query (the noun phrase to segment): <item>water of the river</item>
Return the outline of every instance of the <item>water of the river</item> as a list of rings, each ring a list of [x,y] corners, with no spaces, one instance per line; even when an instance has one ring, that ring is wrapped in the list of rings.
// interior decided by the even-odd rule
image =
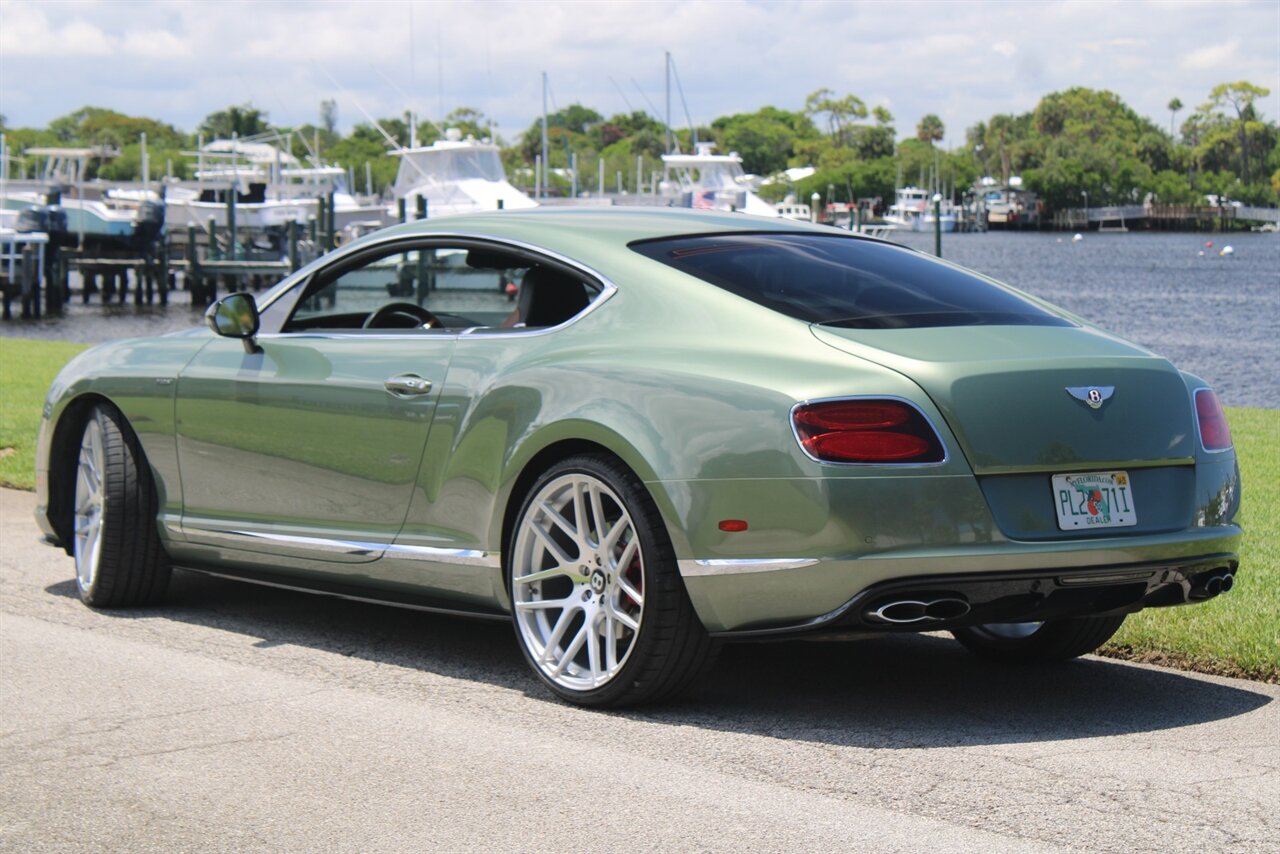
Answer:
[[[1044,298],[1171,359],[1178,366],[1209,381],[1228,405],[1280,408],[1280,236],[1272,234],[1087,234],[1076,244],[1068,234],[991,232],[986,234],[943,235],[944,257]],[[0,335],[94,342],[168,332],[201,322],[201,312],[191,308],[185,292],[178,292],[169,307],[103,306],[95,299],[88,307],[74,301],[63,319],[0,322]],[[905,234],[895,239],[916,248],[932,252],[932,234]],[[1225,257],[1218,253],[1228,244],[1235,252]]]

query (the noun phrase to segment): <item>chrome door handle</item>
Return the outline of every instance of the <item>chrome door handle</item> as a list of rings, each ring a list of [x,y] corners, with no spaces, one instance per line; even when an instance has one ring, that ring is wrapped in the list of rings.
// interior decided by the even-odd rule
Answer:
[[[432,388],[432,381],[413,374],[404,374],[387,379],[384,383],[385,389],[392,394],[398,396],[416,396],[428,394]]]

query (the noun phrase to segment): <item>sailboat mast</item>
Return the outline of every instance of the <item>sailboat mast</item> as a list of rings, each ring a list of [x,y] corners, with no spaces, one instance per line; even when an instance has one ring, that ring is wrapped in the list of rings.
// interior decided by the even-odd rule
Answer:
[[[664,53],[665,61],[665,88],[666,110],[665,120],[667,141],[666,148],[666,153],[670,154],[673,149],[671,123],[671,56],[669,50]]]
[[[542,108],[541,131],[541,143],[542,173],[538,188],[539,199],[545,197],[544,189],[547,183],[548,165],[548,138],[547,115],[547,95],[548,81],[547,74],[544,70],[542,74]]]

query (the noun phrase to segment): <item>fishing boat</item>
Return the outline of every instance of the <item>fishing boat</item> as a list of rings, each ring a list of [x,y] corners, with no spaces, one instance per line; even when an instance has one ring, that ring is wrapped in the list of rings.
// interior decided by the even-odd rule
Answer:
[[[393,190],[395,199],[404,199],[408,210],[416,211],[419,197],[425,201],[428,217],[433,217],[499,209],[522,209],[536,207],[538,203],[509,183],[502,163],[498,146],[489,140],[478,140],[470,136],[464,137],[458,128],[448,128],[444,138],[429,145],[396,149],[390,152],[401,159]],[[387,217],[395,218],[397,209],[387,210]]]
[[[940,217],[941,231],[952,232],[956,231],[957,216],[954,206],[949,200],[944,199],[938,203],[939,210],[936,214],[931,192],[913,185],[896,189],[894,203],[884,215],[884,223],[894,230],[903,231],[933,232]]]
[[[1036,228],[1039,224],[1039,203],[1036,194],[1024,189],[1021,176],[1010,176],[1007,183],[1001,183],[990,177],[985,177],[980,180],[978,189],[986,214],[988,228]]]
[[[659,197],[664,203],[672,206],[735,211],[754,215],[777,218],[779,214],[775,207],[758,196],[752,189],[743,170],[741,158],[734,152],[724,155],[714,153],[715,143],[698,141],[692,154],[675,153],[663,155],[664,179],[659,186]]]
[[[160,232],[164,219],[164,206],[158,194],[152,192],[132,197],[120,196],[99,182],[86,180],[88,162],[92,159],[114,156],[115,152],[101,148],[47,148],[35,147],[24,150],[24,157],[40,159],[33,178],[16,180],[6,179],[0,192],[0,207],[11,211],[58,208],[57,222],[65,224],[64,242],[74,242],[83,248],[136,249],[151,243]]]
[[[170,227],[205,226],[211,219],[219,228],[227,225],[229,195],[235,194],[236,227],[264,231],[280,230],[292,222],[304,225],[319,213],[319,198],[333,196],[335,228],[340,231],[353,223],[374,220],[382,225],[386,213],[380,205],[361,202],[348,188],[346,170],[334,165],[305,165],[288,151],[273,143],[282,141],[273,133],[270,142],[261,137],[213,141],[188,154],[198,159],[194,182],[170,182],[167,187],[168,214],[167,222]]]

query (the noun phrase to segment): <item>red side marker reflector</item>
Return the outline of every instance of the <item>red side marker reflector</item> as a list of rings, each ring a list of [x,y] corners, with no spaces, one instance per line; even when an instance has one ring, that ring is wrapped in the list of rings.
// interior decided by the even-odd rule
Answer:
[[[744,520],[732,519],[726,519],[719,522],[718,526],[721,531],[728,532],[742,532],[748,530],[748,522]]]

